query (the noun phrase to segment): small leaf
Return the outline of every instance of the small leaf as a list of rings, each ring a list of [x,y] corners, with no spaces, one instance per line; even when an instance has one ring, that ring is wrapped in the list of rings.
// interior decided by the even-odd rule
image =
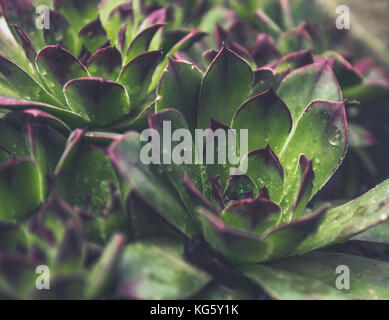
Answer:
[[[124,67],[119,76],[118,81],[125,86],[129,95],[131,103],[135,108],[139,108],[141,106],[139,104],[144,100],[147,94],[152,76],[158,64],[160,63],[162,54],[161,51],[150,51],[141,54],[131,61]]]
[[[200,92],[198,112],[198,127],[202,129],[208,128],[211,118],[226,125],[230,125],[232,119],[234,114],[245,98],[250,88],[253,75],[250,66],[241,58],[227,48],[223,47],[209,67],[202,82]]]
[[[79,79],[71,80],[64,86],[64,91],[67,102],[73,112],[80,114],[93,124],[96,125],[105,125],[118,120],[130,112],[130,105],[128,96],[125,87],[118,83],[106,80],[102,78],[81,78]]]
[[[251,50],[251,54],[257,66],[262,66],[277,58],[280,58],[281,55],[271,37],[265,34],[260,34],[257,39],[257,41],[253,48]]]
[[[241,168],[247,168],[247,175],[254,183],[256,187],[255,191],[257,192],[264,187],[266,187],[270,195],[270,199],[276,202],[279,202],[282,196],[284,185],[284,171],[278,159],[269,146],[267,147],[249,152],[249,153],[241,158]]]
[[[164,24],[156,24],[152,26],[147,28],[139,33],[133,40],[130,44],[126,56],[124,60],[125,65],[126,64],[133,59],[142,53],[148,51],[151,41],[157,32],[163,25]]]
[[[105,30],[101,23],[101,22],[98,16],[97,19],[91,22],[81,29],[79,33],[78,34],[79,37],[86,49],[92,52],[96,51],[99,48],[105,43],[107,39],[107,35]]]
[[[266,91],[246,101],[237,111],[234,116],[232,124],[232,129],[237,129],[238,136],[239,138],[239,129],[247,129],[249,133],[248,151],[252,151],[269,145],[276,154],[279,154],[288,137],[292,127],[292,119],[288,108],[272,89]]]
[[[293,121],[293,125],[296,126],[301,115],[310,103],[316,100],[326,100],[336,102],[342,101],[342,94],[338,83],[334,75],[329,66],[325,63],[316,63],[297,69],[288,75],[282,82],[277,92],[280,97],[288,107],[291,113]],[[302,82],[306,85],[301,86]]]
[[[269,250],[268,245],[253,234],[228,227],[223,223],[221,219],[200,206],[197,210],[200,215],[203,228],[204,237],[211,245],[214,248],[225,256],[230,261],[235,264],[248,263],[256,263],[263,260],[267,255]]]
[[[193,133],[196,128],[197,122],[197,102],[202,78],[202,74],[194,65],[184,62],[169,59],[168,66],[161,79],[157,90],[157,94],[159,98],[157,102],[157,110],[162,110],[166,108],[172,108],[180,111],[188,122],[189,127]]]
[[[150,241],[136,242],[128,245],[125,249],[119,264],[119,276],[120,280],[118,290],[118,295],[122,297],[141,299],[179,299],[188,298],[194,295],[208,283],[210,279],[208,275],[189,264],[182,258],[183,248],[180,244],[163,241]]]
[[[316,232],[327,210],[328,206],[323,206],[309,216],[305,216],[288,223],[282,224],[269,231],[269,232],[262,237],[263,241],[266,242],[271,249],[265,260],[272,260],[290,255],[305,239]]]
[[[234,200],[242,200],[248,198],[253,198],[256,186],[252,180],[246,175],[235,175],[229,177],[223,196],[224,196],[224,201],[227,202]]]
[[[39,52],[36,60],[36,64],[40,73],[45,80],[45,83],[56,97],[62,101],[66,105],[63,89],[64,85],[69,81],[76,78],[80,78],[89,76],[87,69],[82,65],[78,59],[65,49],[59,46],[47,46]]]
[[[350,147],[360,148],[374,146],[377,142],[377,140],[373,134],[365,129],[365,128],[354,123],[350,123],[348,124],[349,132],[349,143]]]
[[[252,232],[258,235],[260,235],[268,229],[276,225],[279,219],[281,212],[281,208],[275,203],[259,195],[254,199],[247,199],[233,202],[225,208],[222,213],[222,219],[225,224],[229,226],[240,230]]]
[[[39,176],[38,171],[35,165],[32,161],[11,159],[0,167],[0,220],[7,222],[20,222],[30,213],[34,210],[37,209],[43,199],[41,194]],[[23,202],[19,200],[23,198]]]
[[[105,78],[109,80],[116,80],[121,70],[122,66],[122,58],[119,50],[114,47],[105,47],[107,48],[102,48],[96,51],[91,57],[88,61],[87,66],[91,76],[96,77],[100,77]]]

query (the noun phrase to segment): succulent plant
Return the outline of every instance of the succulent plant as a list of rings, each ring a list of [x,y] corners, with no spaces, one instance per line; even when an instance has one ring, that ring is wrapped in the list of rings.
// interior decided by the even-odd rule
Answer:
[[[216,1],[173,1],[74,0],[60,1],[0,0],[2,15],[0,29],[0,107],[0,154],[0,298],[69,299],[256,299],[260,298],[297,299],[388,299],[386,275],[389,265],[378,251],[387,244],[388,195],[389,187],[387,180],[359,198],[338,206],[336,202],[314,201],[313,197],[324,187],[343,161],[350,143],[357,147],[369,145],[373,138],[366,130],[354,124],[349,133],[345,106],[353,105],[356,98],[368,103],[387,90],[386,76],[364,59],[352,66],[343,53],[327,52],[315,27],[303,21],[297,9],[305,1],[292,1],[289,11],[286,1],[264,1],[260,12],[255,1],[230,1],[229,6],[222,6]],[[164,136],[164,122],[169,122],[173,129],[187,129],[194,137],[196,129],[235,130],[236,140],[240,141],[241,129],[248,130],[248,151],[238,155],[247,172],[241,174],[239,164],[144,164],[140,157],[142,146],[155,142],[141,139],[143,129],[154,129]],[[352,288],[344,291],[335,289],[336,267],[345,264],[352,272]],[[41,3],[50,7],[50,29],[38,30],[35,24],[35,7]],[[49,266],[51,278],[50,290],[36,290],[36,270],[38,265]],[[164,146],[156,158],[164,158],[183,141],[173,141],[171,146]],[[225,145],[216,139],[212,151],[219,152]],[[206,32],[215,32],[215,39],[206,36]]]

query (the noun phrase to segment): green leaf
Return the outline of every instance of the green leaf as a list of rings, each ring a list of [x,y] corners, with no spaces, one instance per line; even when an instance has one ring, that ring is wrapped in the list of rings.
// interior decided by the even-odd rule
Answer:
[[[37,48],[43,47],[43,35],[41,30],[37,30],[35,20],[37,16],[34,7],[30,1],[20,0],[1,0],[0,3],[3,13],[9,26],[13,24],[19,25],[27,34]]]
[[[76,37],[76,33],[71,28],[70,22],[60,13],[56,11],[50,10],[50,29],[43,29],[44,38],[47,45],[58,45],[62,47],[66,48],[71,52],[76,53],[79,49],[80,44],[75,41]]]
[[[222,219],[225,224],[229,226],[240,230],[253,232],[257,235],[261,235],[265,231],[274,226],[278,222],[281,211],[280,207],[275,203],[259,195],[253,199],[247,199],[233,202],[225,208],[222,213]]]
[[[166,126],[170,127],[170,133],[174,133],[177,130],[183,129],[188,130],[188,126],[183,116],[178,111],[170,109],[166,109],[160,112],[150,115],[148,119],[149,123],[149,127],[158,131],[162,142],[161,146],[161,157],[163,165],[167,172],[166,173],[173,185],[189,209],[190,207],[190,201],[182,183],[185,174],[187,174],[190,179],[198,189],[201,189],[202,183],[201,184],[200,165],[195,165],[194,152],[195,147],[191,136],[186,136],[176,137],[180,141],[170,141],[170,136],[164,138],[164,133],[166,133]],[[174,158],[184,162],[180,164],[176,163]],[[170,146],[162,143],[169,140]],[[191,163],[185,163],[188,159]],[[183,158],[182,153],[186,153]],[[188,142],[187,138],[191,138]],[[166,161],[164,161],[165,159],[171,159]]]
[[[11,159],[0,167],[0,220],[7,222],[21,222],[25,217],[39,206],[42,200],[42,194],[40,188],[40,181],[38,171],[35,165],[32,161]],[[19,200],[23,198],[23,202]]]
[[[118,292],[119,296],[130,298],[145,299],[183,299],[191,297],[203,288],[210,280],[209,276],[186,262],[182,257],[183,249],[180,244],[164,241],[151,240],[147,241],[137,242],[128,245],[125,249],[119,264],[119,283]]]
[[[389,221],[386,221],[365,231],[352,238],[352,240],[359,240],[371,242],[382,243],[389,244]]]
[[[322,221],[319,226],[317,232],[305,240],[293,253],[299,254],[334,243],[342,241],[355,235],[388,219],[389,217],[388,209],[389,205],[388,197],[389,187],[389,179],[374,188],[360,197],[341,206],[328,210],[325,214]]]
[[[96,51],[91,57],[88,61],[87,66],[91,76],[96,77],[101,77],[110,80],[116,80],[121,70],[122,66],[122,59],[120,51],[114,47],[105,47],[107,48],[102,48]]]
[[[349,255],[333,253],[315,252],[296,257],[280,260],[269,265],[309,278],[316,279],[323,282],[328,286],[335,287],[337,278],[341,275],[336,273],[337,266],[348,266],[350,274],[350,288],[341,291],[347,297],[353,298],[374,300],[381,299],[385,300],[389,299],[389,294],[387,274],[389,274],[389,263],[371,259]]]
[[[283,208],[287,212],[291,205],[290,193],[293,193],[293,187],[300,184],[300,174],[295,172],[298,170],[300,155],[303,154],[313,161],[313,169],[315,176],[311,197],[322,188],[339,166],[345,156],[348,144],[348,133],[344,102],[315,101],[309,105],[292,132],[279,156],[281,163],[285,170],[285,181],[284,196],[285,197]]]
[[[20,130],[18,130],[9,123],[0,118],[0,165],[1,165],[12,157],[23,158],[28,156],[29,152],[26,144],[22,137]]]
[[[103,151],[92,145],[81,143],[82,135],[80,131],[75,131],[68,141],[67,146],[57,167],[56,172],[57,176],[55,186],[55,192],[58,196],[74,206],[78,206],[86,211],[96,215],[100,215],[110,206],[111,197],[110,184],[118,188],[118,182],[115,173],[107,156]]]
[[[36,122],[38,123],[28,123],[24,128],[25,139],[31,154],[31,158],[35,161],[37,169],[39,173],[40,183],[40,189],[42,194],[42,198],[46,199],[48,193],[46,180],[47,176],[53,173],[57,163],[61,156],[65,144],[66,138],[47,124]]]
[[[104,43],[106,43],[107,39],[107,35],[105,30],[101,23],[101,22],[98,16],[97,19],[89,23],[84,27],[81,30],[78,34],[78,37],[82,44],[84,48],[91,52],[95,52],[98,48],[102,47]]]
[[[71,26],[76,33],[77,33],[87,24],[97,18],[98,12],[98,8],[97,4],[95,0],[58,0],[54,2],[54,8],[59,12],[65,16],[68,20],[72,22]]]
[[[275,299],[284,300],[342,300],[348,298],[342,292],[337,290],[331,286],[324,283],[314,278],[308,277],[304,274],[298,274],[277,268],[256,264],[258,265],[244,265],[239,268],[243,274],[257,283],[269,294]]]
[[[53,94],[66,106],[66,102],[63,90],[64,85],[69,81],[76,78],[88,77],[89,74],[86,68],[82,65],[78,59],[65,49],[59,46],[48,46],[41,50],[38,55],[36,60],[36,64],[39,72],[45,81],[45,83]]]
[[[199,207],[197,211],[201,216],[201,222],[202,222],[204,238],[210,243],[212,247],[221,253],[230,261],[235,264],[248,263],[256,263],[265,259],[270,249],[267,244],[258,237],[253,234],[232,228],[225,225],[221,219],[221,218],[213,214],[203,207]]]
[[[243,156],[240,163],[241,167],[246,168],[247,166],[247,175],[254,183],[256,187],[255,192],[259,192],[264,187],[266,187],[270,195],[270,199],[276,202],[279,202],[282,196],[284,185],[284,171],[278,159],[269,146],[267,147],[249,152],[248,154]]]
[[[250,66],[241,58],[232,51],[223,47],[209,67],[202,82],[200,92],[198,112],[198,127],[202,129],[208,128],[211,118],[226,125],[230,125],[232,119],[234,114],[245,98],[250,88],[253,76]]]
[[[88,276],[88,283],[85,290],[85,297],[88,299],[96,299],[103,296],[110,287],[114,278],[114,275],[117,263],[119,260],[125,245],[125,236],[117,234],[113,237],[104,250],[100,258],[93,267],[91,271]]]
[[[262,238],[266,243],[270,249],[268,254],[265,260],[272,260],[289,255],[309,236],[316,233],[326,211],[329,206],[323,206],[313,213],[307,216],[305,216],[288,223],[281,224],[266,233]]]
[[[187,235],[191,236],[198,233],[196,223],[184,206],[173,187],[168,182],[164,174],[151,165],[145,165],[140,158],[141,149],[140,136],[134,132],[130,132],[119,141],[114,143],[110,146],[109,153],[111,161],[126,180],[133,186],[140,197],[157,212],[169,223]]]
[[[72,112],[72,111],[60,108],[50,105],[37,102],[32,102],[20,99],[8,98],[0,98],[0,109],[6,109],[15,111],[18,110],[30,110],[32,109],[41,110],[49,114],[59,118],[66,122],[71,128],[82,127],[86,126],[87,120],[82,117],[76,113]]]
[[[130,44],[125,58],[124,59],[124,63],[126,64],[133,59],[142,53],[148,51],[149,49],[150,44],[153,38],[157,32],[163,25],[164,24],[156,24],[143,30],[136,36]]]
[[[130,112],[130,105],[128,96],[125,87],[118,83],[103,79],[104,78],[81,78],[79,79],[71,80],[64,86],[64,91],[67,102],[72,111],[81,115],[94,125],[101,126],[111,123],[120,119]]]
[[[145,99],[147,94],[152,76],[158,64],[160,63],[162,54],[161,51],[150,51],[141,54],[127,64],[123,69],[118,77],[118,81],[126,87],[131,103],[135,108],[139,108],[141,106],[141,102]]]
[[[272,89],[266,91],[246,101],[238,110],[233,117],[232,128],[237,130],[238,138],[239,136],[239,129],[247,129],[249,133],[248,151],[252,151],[258,149],[263,148],[269,145],[276,154],[279,154],[288,137],[292,127],[292,120],[291,115],[287,107],[279,97],[275,93]]]
[[[172,108],[181,112],[187,121],[192,133],[197,127],[197,103],[202,77],[201,71],[191,64],[186,62],[169,59],[168,66],[161,79],[157,90],[157,94],[159,98],[157,102],[157,110],[160,111],[167,108]]]
[[[338,83],[330,67],[325,63],[316,63],[295,70],[286,77],[285,77],[277,91],[278,95],[288,107],[291,113],[294,127],[298,124],[298,120],[310,103],[316,100],[326,100],[336,102],[342,101],[342,94]]]
[[[27,100],[33,100],[37,101],[56,105],[57,104],[62,105],[53,97],[37,82],[24,70],[2,55],[0,53],[0,72],[7,80],[18,93],[23,98]]]

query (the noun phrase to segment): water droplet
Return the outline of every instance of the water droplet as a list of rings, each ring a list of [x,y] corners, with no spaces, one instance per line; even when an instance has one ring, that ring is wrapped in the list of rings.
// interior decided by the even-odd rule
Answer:
[[[333,146],[339,146],[342,140],[342,135],[341,130],[337,127],[332,127],[329,132],[328,135],[328,139],[329,143]]]

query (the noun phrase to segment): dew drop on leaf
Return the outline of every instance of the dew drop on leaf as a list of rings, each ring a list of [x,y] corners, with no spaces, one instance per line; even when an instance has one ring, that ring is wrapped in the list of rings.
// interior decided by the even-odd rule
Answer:
[[[332,127],[329,132],[328,136],[328,140],[331,145],[334,146],[339,146],[342,140],[342,134],[339,128],[337,127]]]

